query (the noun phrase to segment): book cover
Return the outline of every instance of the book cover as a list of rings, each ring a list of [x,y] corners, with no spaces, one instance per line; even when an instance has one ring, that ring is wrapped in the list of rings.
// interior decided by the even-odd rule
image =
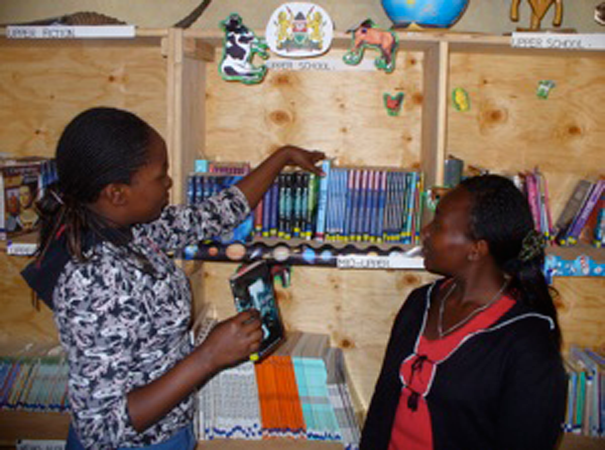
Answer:
[[[573,244],[577,243],[577,240],[592,211],[598,202],[605,187],[605,180],[601,179],[594,184],[586,200],[578,212],[571,225],[567,231],[566,236],[571,242]]]
[[[326,215],[328,195],[328,184],[330,177],[330,170],[331,164],[330,160],[324,160],[322,163],[322,169],[325,174],[325,177],[320,178],[317,205],[316,234],[316,239],[322,241],[324,240],[326,232]]]
[[[592,186],[591,182],[587,180],[579,180],[575,187],[572,194],[565,205],[555,225],[555,232],[557,235],[557,240],[560,240],[580,209]]]
[[[229,279],[237,311],[239,312],[251,309],[257,309],[260,313],[262,324],[263,337],[259,351],[250,358],[255,361],[261,359],[277,347],[284,338],[284,328],[277,304],[271,272],[266,261],[257,261],[247,266],[244,266]]]
[[[0,235],[4,238],[14,236],[33,231],[38,227],[39,219],[34,203],[38,199],[43,186],[42,181],[43,170],[42,161],[29,163],[17,163],[0,168],[0,194],[1,198],[0,205]]]

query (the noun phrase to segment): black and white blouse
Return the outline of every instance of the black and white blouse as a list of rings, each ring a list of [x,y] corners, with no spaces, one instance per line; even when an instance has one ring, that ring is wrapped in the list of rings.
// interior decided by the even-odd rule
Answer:
[[[84,263],[71,260],[65,267],[54,290],[55,317],[63,347],[67,350],[69,361],[69,395],[75,429],[85,447],[93,449],[110,449],[151,445],[167,439],[193,420],[193,397],[189,396],[158,422],[139,435],[132,426],[127,411],[127,393],[149,383],[165,373],[192,350],[189,338],[191,295],[186,275],[165,253],[228,231],[242,221],[250,211],[245,196],[234,186],[201,204],[194,206],[168,206],[157,221],[133,228],[133,240],[125,247],[118,247],[105,240],[91,249],[90,259]]]

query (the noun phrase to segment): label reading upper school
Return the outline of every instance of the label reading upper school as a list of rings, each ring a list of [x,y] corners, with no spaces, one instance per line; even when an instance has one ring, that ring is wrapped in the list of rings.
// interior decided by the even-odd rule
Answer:
[[[8,26],[6,30],[7,37],[11,39],[76,39],[99,38],[134,38],[136,34],[135,26],[130,25],[110,26]]]
[[[601,33],[587,34],[557,34],[543,33],[519,32],[512,34],[511,46],[519,48],[557,49],[560,50],[605,50],[605,34]]]

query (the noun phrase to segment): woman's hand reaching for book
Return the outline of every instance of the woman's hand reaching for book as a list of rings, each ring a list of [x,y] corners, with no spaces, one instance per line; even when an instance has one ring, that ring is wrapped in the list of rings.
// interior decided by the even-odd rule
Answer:
[[[295,146],[287,145],[280,148],[277,152],[283,152],[286,156],[286,165],[296,166],[320,176],[324,175],[320,167],[316,165],[319,161],[325,159],[325,153],[318,151],[309,151]]]
[[[286,166],[296,166],[320,176],[324,175],[320,167],[316,166],[318,162],[325,158],[325,153],[318,151],[310,151],[291,145],[287,145],[281,147],[273,153],[255,169],[243,179],[237,183],[238,188],[242,191],[248,201],[251,210],[256,206],[282,169]]]
[[[231,366],[240,361],[244,360],[259,349],[263,334],[262,332],[260,315],[257,310],[247,310],[219,323],[212,331],[204,342],[198,347],[199,357],[210,361],[215,370],[219,370]]]

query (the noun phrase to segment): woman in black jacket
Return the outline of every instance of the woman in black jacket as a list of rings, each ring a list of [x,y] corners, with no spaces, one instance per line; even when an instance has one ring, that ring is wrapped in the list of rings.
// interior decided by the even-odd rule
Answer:
[[[534,229],[532,215],[526,199],[510,180],[495,175],[468,178],[445,196],[438,205],[434,219],[423,231],[423,251],[427,270],[445,277],[411,293],[396,318],[363,431],[361,449],[464,449],[553,449],[560,434],[565,410],[566,380],[560,354],[561,335],[552,298],[542,272],[544,258],[543,239]]]

